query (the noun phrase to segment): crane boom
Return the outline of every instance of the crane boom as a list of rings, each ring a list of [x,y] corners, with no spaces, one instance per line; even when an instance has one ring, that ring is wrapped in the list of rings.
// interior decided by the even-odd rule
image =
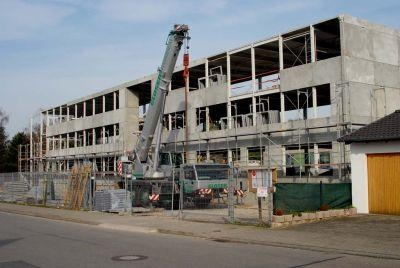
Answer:
[[[156,149],[155,161],[149,160],[149,151],[154,138],[157,142],[156,147],[160,147],[161,129],[161,125],[156,133],[157,126],[161,124],[164,111],[165,102],[168,91],[168,87],[171,81],[172,76],[181,47],[185,39],[189,39],[188,32],[189,29],[187,25],[183,24],[179,25],[174,25],[174,29],[169,33],[166,50],[164,56],[161,66],[158,69],[158,74],[152,94],[150,104],[146,116],[142,132],[139,137],[137,145],[134,151],[135,173],[143,174],[143,177],[148,178],[157,178],[162,176],[158,170],[158,152],[159,148]]]

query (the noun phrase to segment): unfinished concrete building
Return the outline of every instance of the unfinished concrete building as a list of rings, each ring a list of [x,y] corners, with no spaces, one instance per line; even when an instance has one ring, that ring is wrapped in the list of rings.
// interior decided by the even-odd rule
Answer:
[[[400,45],[399,31],[344,15],[299,28],[259,41],[191,62],[189,84],[186,91],[182,67],[177,67],[173,75],[164,113],[162,143],[165,151],[183,152],[188,162],[199,162],[208,161],[233,163],[237,167],[260,165],[277,168],[280,180],[298,181],[348,179],[350,171],[348,149],[345,145],[337,142],[337,138],[392,112],[400,107],[400,81],[399,77]],[[117,86],[43,111],[43,140],[46,144],[46,152],[41,160],[46,170],[68,170],[77,162],[88,160],[95,163],[99,171],[115,171],[117,158],[133,150],[157,74],[153,74]],[[185,96],[188,100],[186,113]]]

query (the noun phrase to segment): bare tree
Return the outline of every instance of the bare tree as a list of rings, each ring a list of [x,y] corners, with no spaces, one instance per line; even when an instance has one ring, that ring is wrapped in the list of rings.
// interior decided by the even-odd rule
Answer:
[[[8,123],[9,119],[8,115],[5,113],[6,112],[1,109],[3,108],[0,108],[0,127],[6,127],[4,126]]]
[[[5,162],[7,147],[7,137],[5,129],[5,126],[8,122],[8,116],[0,107],[0,172],[4,172],[5,170]]]

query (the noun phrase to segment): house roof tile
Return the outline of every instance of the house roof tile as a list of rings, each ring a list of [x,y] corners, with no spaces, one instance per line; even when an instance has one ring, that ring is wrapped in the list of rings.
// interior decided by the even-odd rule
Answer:
[[[346,144],[354,142],[360,142],[381,141],[400,140],[400,110],[396,110],[395,112],[375,121],[370,124],[363,127],[349,134],[343,136],[338,139],[339,142],[345,142]]]

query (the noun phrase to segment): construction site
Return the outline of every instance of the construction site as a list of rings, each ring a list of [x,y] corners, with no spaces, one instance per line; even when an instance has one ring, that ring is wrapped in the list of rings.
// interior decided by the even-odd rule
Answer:
[[[236,175],[235,189],[251,193],[250,170],[266,170],[274,172],[275,183],[295,183],[318,184],[351,183],[350,147],[344,143],[338,142],[338,138],[391,113],[399,108],[400,96],[399,63],[400,59],[400,31],[346,15],[342,15],[282,33],[207,57],[192,60],[188,66],[180,65],[174,68],[167,92],[159,129],[160,135],[159,147],[162,152],[171,154],[177,164],[216,163],[230,165]],[[56,106],[42,109],[40,115],[33,119],[31,124],[39,124],[39,138],[27,145],[20,146],[19,157],[19,171],[25,173],[50,173],[69,174],[76,173],[76,167],[88,163],[92,167],[91,176],[102,186],[93,190],[127,188],[132,177],[126,176],[125,168],[119,168],[121,159],[132,154],[148,118],[147,114],[158,82],[158,74],[154,73]],[[248,195],[246,199],[240,195],[243,200],[237,203],[252,205],[257,203],[257,197]],[[157,140],[153,140],[150,152],[157,151]]]

